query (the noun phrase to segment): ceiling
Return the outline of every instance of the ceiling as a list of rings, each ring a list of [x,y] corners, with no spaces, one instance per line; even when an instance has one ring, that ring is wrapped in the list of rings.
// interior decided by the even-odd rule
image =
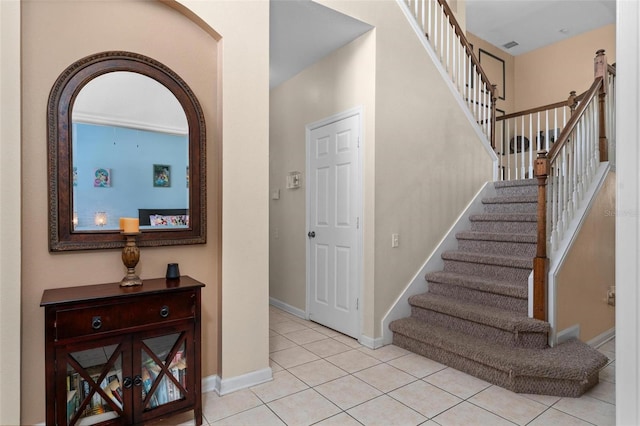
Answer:
[[[309,0],[271,0],[270,5],[270,88],[274,87],[294,76],[305,68],[321,59],[328,54],[343,46],[373,28],[372,26],[323,6]]]
[[[468,31],[498,47],[515,40],[519,45],[505,51],[514,56],[542,47],[615,22],[615,0],[466,0],[466,26]],[[370,30],[372,26],[320,5],[310,0],[270,0],[270,88],[275,87],[335,50],[345,45]]]
[[[615,0],[466,0],[466,26],[467,31],[515,56],[540,48],[606,25],[615,23],[616,15]],[[501,47],[512,40],[520,44],[510,49]]]

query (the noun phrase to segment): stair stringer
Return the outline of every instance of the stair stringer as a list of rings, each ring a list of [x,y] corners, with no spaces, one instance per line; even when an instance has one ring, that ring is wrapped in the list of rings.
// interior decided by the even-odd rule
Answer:
[[[445,267],[442,255],[445,251],[454,250],[458,247],[458,241],[456,237],[456,233],[463,231],[469,227],[469,216],[483,209],[482,199],[495,196],[496,192],[493,182],[486,182],[470,202],[454,223],[434,250],[427,258],[424,264],[414,276],[407,286],[384,316],[382,320],[382,344],[385,345],[391,344],[393,339],[393,333],[388,326],[392,321],[406,317],[411,316],[411,307],[408,300],[411,296],[426,292],[428,289],[428,284],[424,278],[427,273],[441,270]]]
[[[471,113],[468,106],[465,103],[460,93],[456,88],[447,72],[439,59],[437,54],[423,33],[415,19],[409,7],[404,0],[396,0],[396,1],[419,40],[445,82],[448,88],[452,93],[454,98],[469,121],[474,131],[493,162],[493,181],[497,181],[499,178],[498,170],[499,160],[497,155],[486,135],[482,131],[478,123]]]
[[[549,346],[555,346],[575,336],[569,333],[560,334],[563,330],[557,330],[557,314],[558,310],[557,295],[557,277],[580,231],[585,220],[589,213],[594,202],[604,183],[611,168],[609,162],[601,162],[596,170],[592,181],[565,232],[564,237],[560,242],[556,250],[547,249],[547,254],[549,262],[547,293],[548,321],[551,327],[549,334]],[[529,300],[533,300],[532,287],[530,285]]]

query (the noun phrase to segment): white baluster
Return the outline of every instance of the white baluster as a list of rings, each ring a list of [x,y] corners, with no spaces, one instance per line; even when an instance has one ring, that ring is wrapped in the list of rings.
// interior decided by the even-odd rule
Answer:
[[[520,145],[521,167],[521,171],[520,178],[522,179],[526,178],[525,169],[526,171],[525,148],[525,141],[524,143],[525,135],[525,125],[524,116],[521,116],[521,141]]]
[[[529,138],[530,144],[529,148],[528,169],[528,176],[529,178],[533,178],[533,155],[535,139],[533,137],[533,117],[530,113],[529,116]]]
[[[445,19],[447,31],[446,32],[446,67],[445,67],[448,73],[452,72],[451,71],[450,56],[450,47],[451,35],[450,33],[452,28],[448,16],[446,16]]]
[[[551,146],[548,135],[549,123],[549,110],[545,110],[545,133],[544,137],[545,149],[548,153],[549,150],[550,152]]]
[[[428,17],[427,18],[427,25],[428,27],[427,32],[429,40],[432,46],[433,46],[433,40],[432,27],[432,23],[433,15],[432,17],[433,2],[434,0],[426,0],[428,9],[427,12]]]
[[[558,216],[557,212],[558,212],[557,180],[557,161],[551,168],[549,180],[551,195],[550,199],[551,201],[551,238],[552,251],[556,250],[558,243]]]
[[[507,119],[506,122],[506,134],[504,140],[504,147],[503,152],[506,157],[507,161],[507,165],[506,172],[507,180],[511,180],[511,155],[510,151],[509,144],[510,127],[511,119]]]

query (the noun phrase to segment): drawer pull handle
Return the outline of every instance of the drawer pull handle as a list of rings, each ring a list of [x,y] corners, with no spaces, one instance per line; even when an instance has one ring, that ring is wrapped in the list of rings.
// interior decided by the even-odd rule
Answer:
[[[136,375],[134,378],[133,383],[136,386],[141,386],[143,382],[143,381],[140,375]]]
[[[95,316],[92,318],[92,322],[91,325],[94,330],[98,330],[100,329],[102,325],[102,321],[100,316]]]
[[[167,318],[169,315],[169,307],[165,305],[161,307],[160,312],[160,316],[163,318]]]
[[[132,381],[131,377],[125,377],[123,380],[123,384],[124,388],[128,389],[132,387],[132,385],[133,381]]]

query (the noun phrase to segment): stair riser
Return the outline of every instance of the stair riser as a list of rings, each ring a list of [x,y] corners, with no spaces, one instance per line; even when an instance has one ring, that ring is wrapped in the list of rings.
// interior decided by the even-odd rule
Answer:
[[[520,186],[496,188],[496,196],[536,196],[538,193],[538,186],[527,185],[529,186]]]
[[[486,213],[537,213],[537,203],[484,203],[484,209]]]
[[[498,221],[471,221],[471,231],[483,232],[506,233],[533,234],[537,232],[537,222],[520,222]]]
[[[440,295],[462,300],[513,311],[519,313],[526,314],[528,311],[528,300],[497,294],[485,292],[459,286],[434,282],[428,282],[429,293]]]
[[[481,379],[514,392],[522,393],[576,397],[580,396],[599,383],[598,371],[592,373],[585,381],[579,380],[563,380],[544,378],[535,378],[519,376],[510,377],[508,373],[491,367],[447,350],[421,342],[401,334],[394,333],[393,344],[400,347]]]
[[[493,241],[471,240],[462,239],[458,241],[458,249],[462,251],[490,254],[528,257],[535,258],[536,248],[536,244]]]
[[[444,262],[444,271],[483,277],[507,281],[526,283],[531,272],[530,269],[513,268],[511,267],[462,262],[458,261],[446,260]]]
[[[412,306],[412,312],[411,316],[427,323],[432,324],[485,339],[489,340],[498,344],[514,347],[541,349],[546,348],[548,339],[547,333],[526,333],[522,332],[518,333],[500,329],[442,313],[426,309],[420,307]]]

